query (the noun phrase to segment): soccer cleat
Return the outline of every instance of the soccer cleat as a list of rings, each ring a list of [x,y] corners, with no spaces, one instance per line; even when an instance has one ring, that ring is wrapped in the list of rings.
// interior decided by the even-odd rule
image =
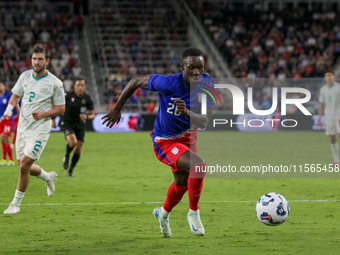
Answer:
[[[159,221],[160,225],[161,232],[163,236],[163,237],[167,238],[171,238],[172,236],[172,232],[170,228],[169,221],[169,217],[165,218],[161,217],[161,207],[158,207],[154,209],[152,213],[157,220]]]
[[[205,232],[205,230],[202,224],[200,217],[200,213],[199,209],[196,211],[189,211],[188,215],[187,216],[187,220],[189,224],[191,231],[195,236],[204,236]]]
[[[0,160],[0,165],[3,166],[3,165],[7,165],[7,160],[3,159]]]
[[[65,155],[63,159],[63,167],[66,171],[68,169],[69,165],[69,155]]]
[[[74,173],[68,172],[67,173],[67,177],[76,177],[72,174]]]
[[[7,163],[8,166],[15,166],[15,162],[11,160],[8,160]]]
[[[45,183],[45,184],[47,187],[47,192],[48,196],[52,196],[54,194],[55,190],[55,186],[54,184],[57,176],[56,172],[52,171],[54,172],[50,172],[49,174],[51,178],[51,180],[50,181]]]
[[[19,206],[18,206],[11,204],[10,204],[8,208],[4,211],[4,214],[13,214],[20,213],[20,209]]]
[[[329,164],[329,167],[333,167],[338,166],[339,168],[340,164],[340,163],[336,162],[332,162],[334,163]]]

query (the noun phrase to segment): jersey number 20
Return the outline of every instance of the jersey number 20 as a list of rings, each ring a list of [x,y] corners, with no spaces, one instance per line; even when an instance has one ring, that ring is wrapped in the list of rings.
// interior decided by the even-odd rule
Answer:
[[[167,104],[171,106],[168,108],[167,107],[167,112],[171,114],[174,114],[175,116],[179,116],[180,114],[179,110],[178,112],[177,106],[174,105],[176,104],[170,103]],[[176,110],[173,110],[174,109]]]

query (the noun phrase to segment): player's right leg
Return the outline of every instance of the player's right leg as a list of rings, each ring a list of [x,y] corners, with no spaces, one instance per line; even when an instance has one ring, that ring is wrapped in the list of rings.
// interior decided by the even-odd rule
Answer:
[[[25,155],[23,155],[22,159],[18,160],[19,164],[19,177],[14,197],[10,205],[4,212],[4,214],[13,214],[21,212],[19,207],[22,200],[24,196],[30,180],[30,172],[29,170],[33,163],[35,161]]]
[[[46,144],[50,134],[36,134],[29,136],[18,132],[16,151],[19,167],[19,177],[16,191],[13,199],[8,209],[3,212],[6,214],[12,214],[20,212],[19,206],[22,199],[28,186],[30,178],[30,175],[36,176],[41,179],[45,180],[47,186],[47,192],[49,196],[53,195],[55,190],[54,186],[54,182],[57,176],[55,172],[47,173],[42,168],[35,164],[33,164],[35,160],[38,160]]]
[[[339,148],[338,144],[336,140],[336,133],[338,133],[340,132],[340,128],[338,120],[326,120],[326,135],[329,135],[331,143],[331,148],[333,160],[333,165],[335,164],[339,164],[340,160],[339,159]]]
[[[73,172],[74,169],[76,165],[80,158],[81,150],[83,145],[83,141],[77,139],[77,144],[74,148],[74,151],[71,162],[71,165],[68,172],[67,176],[72,177],[74,177]]]
[[[69,167],[69,162],[70,154],[74,148],[77,144],[77,139],[75,133],[75,132],[72,128],[68,127],[65,127],[64,130],[65,137],[68,143],[67,144],[66,149],[66,153],[63,158],[63,167],[66,171]]]

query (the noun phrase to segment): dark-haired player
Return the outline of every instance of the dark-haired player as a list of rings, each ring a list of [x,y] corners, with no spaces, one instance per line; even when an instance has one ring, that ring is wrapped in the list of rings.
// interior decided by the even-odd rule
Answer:
[[[197,127],[202,128],[206,127],[214,106],[214,102],[208,100],[207,116],[199,114],[201,107],[198,101],[198,95],[201,91],[199,81],[203,78],[210,78],[207,74],[203,73],[204,67],[204,61],[202,51],[196,48],[189,48],[183,52],[180,67],[183,72],[172,75],[159,75],[155,74],[142,76],[133,79],[128,83],[114,107],[103,117],[103,123],[110,127],[119,122],[123,105],[136,89],[141,88],[159,92],[160,105],[151,136],[154,146],[154,151],[158,159],[171,167],[174,177],[174,181],[170,186],[167,193],[167,197],[163,206],[154,209],[153,214],[158,220],[160,224],[161,231],[164,237],[171,237],[172,234],[169,223],[169,216],[171,211],[180,201],[187,190],[189,197],[189,211],[187,218],[192,233],[197,236],[204,235],[205,231],[200,218],[199,206],[198,205],[203,185],[204,173],[195,173],[195,167],[206,167],[204,160],[197,154],[196,147],[196,133]],[[195,127],[190,127],[192,122]]]
[[[16,151],[19,167],[19,177],[14,197],[10,205],[4,212],[6,214],[14,214],[20,212],[20,203],[24,196],[30,180],[30,175],[36,176],[42,179],[46,182],[48,196],[52,196],[55,191],[55,180],[57,175],[54,171],[47,173],[41,167],[34,163],[39,158],[47,143],[50,134],[51,126],[51,117],[61,115],[65,110],[65,97],[62,82],[54,75],[48,72],[46,68],[50,60],[50,53],[44,45],[40,44],[36,44],[33,48],[31,59],[33,70],[28,70],[22,73],[12,90],[12,95],[4,115],[7,120],[11,117],[13,108],[17,106],[18,102],[22,97],[22,105],[20,113],[16,143]]]
[[[84,141],[86,126],[86,120],[93,120],[95,117],[95,112],[92,98],[85,92],[86,88],[85,79],[78,77],[80,78],[76,78],[73,91],[66,95],[66,109],[63,117],[62,118],[62,127],[65,134],[65,137],[68,143],[66,147],[66,153],[63,159],[63,166],[66,170],[69,168],[67,175],[69,177],[74,177],[73,171],[80,157],[81,151]],[[73,149],[73,155],[70,168],[69,167],[69,160],[70,154]]]

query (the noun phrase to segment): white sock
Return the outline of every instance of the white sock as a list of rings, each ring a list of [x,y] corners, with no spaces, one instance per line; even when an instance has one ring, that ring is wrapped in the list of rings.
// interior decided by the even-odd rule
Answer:
[[[163,207],[162,205],[161,210],[161,217],[165,218],[169,217],[170,213],[171,212],[167,212]]]
[[[41,174],[38,176],[37,177],[42,179],[46,181],[47,182],[49,182],[51,179],[50,175],[48,174],[50,173],[45,172],[42,168],[41,170]]]
[[[16,190],[15,193],[15,195],[11,203],[12,204],[18,206],[20,206],[21,201],[23,198],[25,194],[25,192],[23,192]]]
[[[195,214],[199,213],[199,209],[197,210],[195,210],[189,209],[189,214]]]
[[[334,143],[336,144],[331,144],[331,148],[334,161],[334,162],[339,163],[340,160],[339,159],[338,149],[339,149],[338,143]]]

